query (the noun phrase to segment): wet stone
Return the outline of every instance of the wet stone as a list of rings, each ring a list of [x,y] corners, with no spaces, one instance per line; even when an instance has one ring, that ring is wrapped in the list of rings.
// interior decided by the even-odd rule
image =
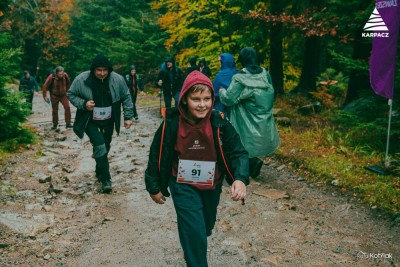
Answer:
[[[45,183],[50,182],[52,177],[50,176],[52,175],[45,175],[41,177],[39,177],[39,183]]]

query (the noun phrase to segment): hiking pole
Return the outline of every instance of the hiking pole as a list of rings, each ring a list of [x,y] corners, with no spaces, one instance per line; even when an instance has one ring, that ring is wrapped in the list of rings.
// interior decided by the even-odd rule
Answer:
[[[388,125],[387,138],[386,149],[385,158],[385,162],[384,164],[386,168],[390,167],[390,162],[388,154],[389,154],[389,143],[390,137],[391,125],[392,111],[393,103],[392,99],[389,99],[388,104],[390,106],[389,115]]]
[[[160,98],[160,109],[159,110],[161,115],[162,107],[162,99],[163,91],[161,87],[160,90],[159,94]]]

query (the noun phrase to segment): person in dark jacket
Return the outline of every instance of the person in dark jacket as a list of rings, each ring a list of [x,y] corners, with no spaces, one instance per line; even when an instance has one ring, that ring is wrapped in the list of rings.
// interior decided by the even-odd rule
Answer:
[[[70,105],[67,96],[67,92],[70,88],[71,82],[69,75],[65,72],[63,66],[57,66],[54,72],[48,76],[42,88],[43,97],[46,102],[51,102],[52,106],[52,119],[53,125],[52,130],[56,130],[58,125],[58,108],[60,101],[64,108],[64,115],[66,124],[66,128],[72,128],[71,119],[71,114]],[[49,92],[50,98],[47,96],[47,92]]]
[[[196,56],[192,56],[190,58],[189,57],[188,66],[186,70],[186,76],[190,74],[191,72],[195,70],[199,70],[199,67],[197,65],[196,60],[197,62],[197,58]]]
[[[216,110],[222,111],[226,113],[229,118],[230,114],[230,108],[226,106],[221,103],[219,94],[219,90],[223,88],[226,89],[228,88],[232,80],[233,75],[236,74],[236,70],[234,58],[231,54],[227,53],[224,53],[219,56],[219,60],[221,64],[221,67],[216,76],[213,82],[214,89],[216,93],[215,105],[214,106]]]
[[[139,89],[142,93],[144,90],[144,86],[142,82],[142,79],[137,73],[135,65],[131,65],[130,68],[130,73],[125,76],[125,80],[129,89],[130,94],[132,99],[133,107],[133,112],[134,118],[137,122],[138,116],[136,106],[137,96]]]
[[[23,93],[30,110],[32,110],[33,106],[32,107],[33,98],[35,91],[38,92],[38,84],[35,78],[36,77],[31,76],[29,71],[25,70],[24,72],[24,76],[20,79],[19,90],[19,91]]]
[[[174,98],[175,106],[177,106],[179,96],[182,86],[184,78],[184,75],[181,69],[176,65],[173,57],[168,57],[162,65],[161,64],[161,69],[156,80],[155,85],[159,87],[162,91],[164,96],[165,107],[167,108],[171,107],[172,98]]]
[[[67,94],[70,101],[77,109],[76,117],[74,122],[73,129],[76,134],[79,138],[83,138],[85,132],[88,136],[93,147],[93,153],[96,163],[96,176],[98,181],[102,183],[102,192],[107,193],[112,191],[111,177],[109,169],[108,153],[111,147],[112,136],[115,127],[118,134],[120,130],[121,114],[121,106],[123,107],[124,115],[124,124],[125,128],[130,128],[132,124],[133,110],[133,106],[129,91],[123,77],[113,71],[112,66],[107,57],[103,55],[97,55],[93,60],[89,71],[86,71],[78,75],[74,80]]]
[[[210,78],[211,76],[211,71],[207,64],[206,59],[203,57],[199,59],[199,68],[200,72],[201,72],[205,75]]]
[[[222,185],[224,177],[231,186],[231,196],[233,200],[244,200],[246,193],[246,187],[249,183],[248,162],[248,153],[241,143],[240,138],[228,120],[224,118],[223,113],[213,111],[214,93],[211,81],[203,74],[198,71],[192,71],[186,79],[180,94],[178,109],[166,109],[164,120],[156,132],[150,150],[148,165],[145,174],[146,189],[155,203],[161,204],[165,202],[170,190],[177,215],[178,229],[180,240],[187,266],[207,267],[207,236],[211,235],[215,223]]]

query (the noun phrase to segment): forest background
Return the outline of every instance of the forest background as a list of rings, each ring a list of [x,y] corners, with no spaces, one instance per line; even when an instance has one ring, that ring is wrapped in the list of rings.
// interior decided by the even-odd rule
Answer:
[[[275,107],[281,110],[277,116],[286,118],[280,122],[279,128],[282,144],[274,156],[296,172],[304,175],[306,179],[319,185],[334,185],[340,190],[395,218],[399,218],[400,210],[400,113],[399,104],[400,82],[399,65],[396,72],[394,108],[391,125],[388,168],[381,168],[382,174],[367,171],[363,167],[373,165],[382,165],[385,156],[388,115],[387,99],[375,95],[369,83],[369,58],[371,50],[371,39],[362,37],[363,28],[375,6],[375,1],[343,0],[271,0],[267,1],[211,0],[204,1],[170,0],[151,1],[139,0],[100,0],[96,1],[78,0],[3,0],[0,4],[0,89],[0,143],[1,159],[6,161],[7,153],[21,149],[21,145],[37,141],[34,131],[24,124],[29,113],[15,85],[25,69],[29,70],[41,84],[57,65],[63,65],[72,78],[89,67],[94,55],[101,53],[106,54],[112,62],[116,72],[126,74],[130,65],[134,63],[147,84],[146,92],[157,94],[153,84],[160,65],[168,55],[174,56],[179,66],[185,70],[190,56],[205,57],[214,76],[219,68],[218,56],[226,51],[236,57],[242,47],[254,47],[258,52],[260,64],[270,70],[276,94]]]

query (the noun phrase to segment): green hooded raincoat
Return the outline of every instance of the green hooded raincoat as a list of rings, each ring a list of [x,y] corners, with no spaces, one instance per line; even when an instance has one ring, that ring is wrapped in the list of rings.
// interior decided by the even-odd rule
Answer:
[[[249,158],[271,155],[276,150],[280,143],[278,132],[274,120],[273,113],[274,90],[269,73],[263,68],[261,73],[252,74],[244,68],[241,72],[233,76],[231,84],[227,90],[223,89],[220,92],[220,98],[222,103],[227,106],[231,106],[231,112],[230,119],[232,124],[238,133],[244,146],[249,154]]]

